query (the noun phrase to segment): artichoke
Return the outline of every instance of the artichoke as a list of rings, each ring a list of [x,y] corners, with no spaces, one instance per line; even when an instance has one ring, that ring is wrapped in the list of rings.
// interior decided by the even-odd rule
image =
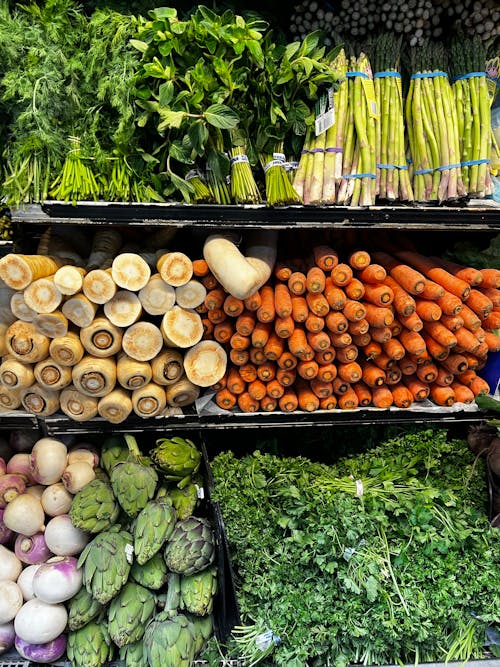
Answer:
[[[73,667],[100,667],[112,659],[114,648],[109,635],[105,624],[92,621],[83,627],[68,634],[67,651],[67,655]]]
[[[100,460],[101,464],[109,475],[112,469],[117,463],[127,461],[129,456],[129,451],[123,435],[115,435],[106,439],[103,444],[101,450],[101,455]]]
[[[120,508],[114,496],[110,485],[103,481],[98,479],[94,479],[83,487],[73,498],[69,514],[72,524],[76,527],[82,530],[93,533],[99,533],[111,527],[118,519]]]
[[[166,540],[170,537],[174,529],[176,521],[176,513],[171,502],[166,496],[161,499],[150,501],[139,514],[135,521],[133,530],[134,542],[134,551],[137,562],[142,565],[161,549]]]
[[[172,572],[168,574],[167,591],[159,595],[157,599],[159,609],[163,611],[177,611],[180,604],[180,575]]]
[[[164,555],[167,566],[172,572],[187,575],[194,574],[201,571],[213,563],[215,555],[215,549],[213,532],[208,521],[197,517],[190,517],[182,521],[178,522],[166,546]]]
[[[194,660],[196,644],[196,637],[193,625],[185,615],[178,614],[174,611],[163,611],[152,620],[147,627],[144,636],[144,647],[150,667],[191,667]]]
[[[201,454],[192,441],[179,437],[175,437],[170,439],[164,438],[156,441],[157,446],[151,452],[151,457],[156,466],[162,470],[166,479],[177,483],[180,489],[188,484],[192,475],[198,471],[201,461]]]
[[[107,604],[121,589],[126,582],[131,568],[133,548],[131,535],[117,526],[110,530],[99,534],[83,549],[78,561],[78,567],[83,567],[83,583],[90,594],[102,604]]]
[[[168,570],[162,554],[156,553],[152,558],[142,565],[135,561],[132,566],[130,573],[131,579],[137,583],[149,589],[156,590],[160,589],[165,583],[168,577]]]
[[[210,614],[213,609],[213,601],[217,588],[217,571],[215,565],[198,573],[181,577],[180,588],[181,595],[180,604],[180,608],[198,616],[204,616]]]
[[[110,473],[111,483],[113,491],[122,508],[128,516],[135,517],[154,496],[158,478],[154,469],[148,465],[148,459],[142,457],[133,436],[126,435],[125,439],[129,448],[129,460],[115,464]]]
[[[191,481],[181,489],[174,487],[168,491],[168,496],[170,499],[176,512],[178,520],[186,519],[194,513],[198,500],[198,489],[196,483]]]
[[[86,588],[82,587],[78,593],[68,602],[68,625],[70,630],[76,630],[84,626],[96,617],[103,610],[103,605],[90,595]]]
[[[195,636],[195,657],[200,654],[213,634],[213,616],[210,614],[202,617],[198,616],[186,615],[193,627]]]
[[[127,644],[121,647],[119,653],[120,660],[124,661],[125,667],[149,667],[142,640],[141,640],[131,644]]]
[[[108,631],[115,644],[119,647],[141,640],[145,630],[145,626],[155,612],[156,599],[153,593],[145,588],[135,583],[127,583],[121,590],[117,597],[112,600],[108,610]]]

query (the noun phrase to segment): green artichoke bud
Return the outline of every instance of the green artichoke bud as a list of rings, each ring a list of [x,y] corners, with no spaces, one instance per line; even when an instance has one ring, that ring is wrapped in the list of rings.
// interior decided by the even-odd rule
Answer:
[[[144,646],[148,661],[150,667],[191,667],[194,660],[196,640],[193,626],[186,616],[172,611],[163,611],[150,622],[146,629],[144,637]]]
[[[99,533],[108,529],[117,521],[120,508],[114,496],[110,485],[103,481],[98,479],[94,479],[83,487],[73,498],[69,514],[71,521],[75,527],[88,532],[95,533]]]
[[[127,461],[129,456],[129,451],[123,435],[115,435],[106,439],[103,444],[101,450],[101,464],[109,475],[114,465],[120,462]]]
[[[153,593],[140,585],[133,583],[127,583],[121,590],[117,597],[112,600],[108,612],[108,631],[113,641],[118,647],[135,642],[141,639],[144,633],[146,625],[155,612],[156,600]]]
[[[132,644],[127,644],[121,647],[119,653],[120,660],[125,662],[125,667],[149,667],[142,639]]]
[[[132,580],[144,587],[154,590],[159,590],[166,583],[168,576],[168,570],[162,554],[157,552],[152,558],[142,565],[135,561],[132,566],[130,573]]]
[[[194,574],[203,570],[214,562],[215,555],[215,549],[213,532],[208,520],[195,517],[190,517],[182,521],[178,522],[166,546],[165,553],[165,561],[170,571],[186,575]]]
[[[213,609],[213,602],[214,596],[217,590],[217,571],[215,565],[198,573],[182,577],[180,584],[181,593],[180,608],[198,616],[204,616],[211,613]]]
[[[95,469],[94,467],[95,478],[107,483],[109,486],[110,482],[109,476],[108,474],[104,469],[100,467],[96,467]]]
[[[107,604],[112,598],[116,596],[126,582],[131,568],[133,549],[132,542],[132,536],[119,526],[115,526],[111,530],[98,534],[83,550],[78,561],[78,567],[83,567],[83,583],[90,594],[102,604]]]
[[[142,456],[138,448],[134,437],[126,434],[125,438],[129,449],[129,460],[115,464],[110,474],[112,489],[119,503],[128,516],[135,517],[154,496],[158,479],[157,475],[154,469],[148,465],[148,459]]]
[[[196,483],[191,481],[181,489],[176,487],[169,490],[168,495],[176,512],[178,520],[182,520],[187,518],[193,514],[196,508],[198,501],[198,489]]]
[[[91,596],[83,586],[78,593],[68,602],[68,625],[70,630],[76,630],[84,626],[96,617],[103,610],[103,605]]]
[[[137,562],[142,565],[158,552],[173,532],[177,519],[175,510],[171,502],[167,496],[158,500],[150,501],[139,514],[135,520],[133,532],[134,538],[134,551]]]
[[[193,627],[195,636],[195,657],[199,655],[203,650],[211,637],[212,637],[214,628],[213,623],[213,616],[209,614],[203,617],[186,614]]]
[[[179,437],[175,437],[170,439],[164,438],[156,441],[157,446],[151,452],[151,457],[153,461],[163,472],[166,479],[170,481],[174,481],[178,484],[179,488],[183,488],[190,480],[191,476],[197,472],[200,466],[201,460],[201,454],[192,441]]]
[[[114,648],[107,630],[105,623],[98,623],[92,621],[83,627],[68,634],[67,653],[69,659],[73,667],[100,667],[112,659]]]

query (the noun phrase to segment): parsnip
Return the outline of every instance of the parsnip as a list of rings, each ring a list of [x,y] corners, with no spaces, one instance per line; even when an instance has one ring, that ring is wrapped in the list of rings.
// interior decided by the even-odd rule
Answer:
[[[183,356],[177,349],[165,349],[156,356],[151,362],[152,375],[153,381],[157,384],[166,386],[177,382],[184,373]]]
[[[72,381],[71,367],[58,365],[54,360],[49,358],[37,363],[34,367],[34,375],[36,380],[40,386],[52,390],[60,390],[70,385]]]
[[[86,354],[81,361],[72,368],[72,376],[73,384],[77,390],[88,396],[101,397],[109,393],[114,389],[116,382],[116,364],[114,358],[96,358]]]
[[[21,406],[21,392],[24,388],[14,389],[0,385],[0,411],[2,410],[6,411],[15,410]]]
[[[27,411],[40,417],[45,417],[54,414],[60,408],[59,395],[59,391],[52,391],[38,385],[34,384],[28,388],[21,390],[21,401],[23,406]]]
[[[56,310],[51,313],[43,314],[37,314],[33,320],[33,324],[36,330],[49,338],[53,338],[65,336],[68,330],[68,318],[60,311]]]
[[[151,276],[148,282],[138,293],[139,299],[145,312],[151,315],[162,315],[174,306],[176,297],[175,288],[165,282],[158,272]]]
[[[161,331],[165,342],[168,346],[184,348],[191,347],[201,340],[203,333],[203,324],[200,316],[196,311],[184,309],[177,305],[163,315],[161,326]]]
[[[116,229],[98,229],[95,234],[93,239],[91,252],[88,258],[86,266],[87,271],[103,268],[107,262],[111,262],[118,252],[122,244],[122,236]]]
[[[186,352],[184,356],[184,367],[187,378],[194,384],[201,387],[208,387],[218,382],[225,375],[227,364],[227,355],[223,347],[217,341],[203,340]]]
[[[122,347],[125,353],[130,357],[139,361],[149,361],[158,355],[163,345],[163,338],[162,333],[158,327],[151,322],[140,321],[129,327],[124,333],[122,341]]]
[[[121,253],[114,258],[112,265],[112,276],[114,281],[119,287],[133,291],[138,291],[146,285],[151,275],[151,269],[140,255],[133,253]]]
[[[109,320],[113,324],[120,327],[127,327],[135,323],[140,317],[142,313],[142,306],[137,294],[129,290],[118,290],[114,296],[105,304],[103,308],[104,314]]]
[[[132,401],[129,393],[122,388],[116,388],[105,396],[100,399],[98,403],[98,414],[112,424],[119,424],[126,420],[132,411]]]
[[[175,299],[178,306],[189,309],[194,309],[203,303],[207,293],[205,286],[197,280],[190,280],[185,284],[176,288],[175,289]]]
[[[120,385],[126,389],[132,390],[137,389],[149,383],[152,378],[152,370],[151,366],[148,362],[138,361],[128,356],[123,352],[119,354],[117,362],[117,379]]]
[[[16,254],[10,253],[0,259],[0,277],[8,287],[16,290],[20,290],[24,289],[34,281],[38,279],[53,275],[65,262],[61,258],[38,255],[30,255]]]
[[[8,353],[18,360],[27,363],[35,363],[42,360],[48,356],[50,339],[37,331],[32,323],[17,320],[13,324],[9,326],[6,332],[6,345]]]
[[[184,376],[173,384],[168,386],[166,389],[166,396],[167,404],[171,407],[182,407],[190,405],[194,403],[200,394],[200,388],[192,383],[186,376]]]
[[[54,275],[54,282],[56,286],[63,295],[72,295],[82,290],[83,284],[83,280],[86,274],[86,270],[84,268],[70,265],[65,265],[58,269]]]
[[[57,309],[61,303],[63,298],[61,293],[54,282],[54,275],[37,279],[32,282],[24,291],[24,298],[26,305],[37,313],[50,313]]]
[[[161,387],[153,383],[150,383],[132,392],[132,403],[134,412],[139,416],[145,418],[153,417],[161,413],[166,408],[166,399],[165,390]]]
[[[11,298],[10,303],[10,308],[12,313],[17,319],[28,322],[32,322],[37,314],[34,310],[27,305],[24,298],[24,291],[20,291],[14,293]]]
[[[192,262],[188,256],[181,252],[167,252],[158,258],[156,266],[158,271],[165,282],[171,286],[178,287],[187,283],[192,278],[193,272]]]
[[[78,335],[73,332],[69,332],[64,336],[52,339],[49,346],[49,353],[51,358],[57,363],[63,366],[73,366],[81,360],[84,355],[84,348]]]
[[[60,394],[60,405],[61,409],[67,416],[76,421],[81,422],[88,421],[95,417],[98,413],[98,399],[84,394],[79,391],[72,385],[62,390]]]
[[[84,294],[79,293],[72,296],[65,301],[62,307],[62,312],[69,321],[79,327],[88,327],[94,320],[97,309],[97,305],[89,300]]]
[[[84,295],[92,302],[101,305],[107,303],[116,294],[117,286],[112,277],[111,267],[107,269],[95,269],[87,273],[83,279],[83,285],[82,287]]]
[[[109,357],[117,353],[121,350],[122,338],[122,330],[111,323],[107,318],[101,316],[96,318],[88,327],[85,327],[80,330],[80,339],[86,351],[95,357],[102,358]]]
[[[23,363],[13,357],[7,356],[4,357],[0,366],[0,384],[9,389],[18,389],[30,387],[34,382],[35,378],[32,364]]]

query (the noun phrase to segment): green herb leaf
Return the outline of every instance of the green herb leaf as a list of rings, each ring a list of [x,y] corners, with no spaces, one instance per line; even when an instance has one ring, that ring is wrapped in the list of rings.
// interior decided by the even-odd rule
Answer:
[[[203,114],[207,122],[215,127],[222,129],[233,129],[239,124],[240,119],[237,113],[229,107],[223,104],[212,104]]]

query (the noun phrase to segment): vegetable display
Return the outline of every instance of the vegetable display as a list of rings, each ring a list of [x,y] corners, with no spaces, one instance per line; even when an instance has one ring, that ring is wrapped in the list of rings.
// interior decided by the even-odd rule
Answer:
[[[486,496],[482,462],[476,462],[465,441],[448,439],[445,430],[423,430],[386,439],[378,448],[344,458],[329,466],[303,457],[288,458],[256,451],[240,457],[225,451],[212,460],[216,498],[222,511],[235,573],[236,592],[241,611],[242,627],[236,628],[229,646],[230,656],[241,656],[253,664],[300,666],[307,664],[387,664],[449,660],[463,661],[485,657],[490,638],[499,632],[499,531],[489,526],[485,513]]]

